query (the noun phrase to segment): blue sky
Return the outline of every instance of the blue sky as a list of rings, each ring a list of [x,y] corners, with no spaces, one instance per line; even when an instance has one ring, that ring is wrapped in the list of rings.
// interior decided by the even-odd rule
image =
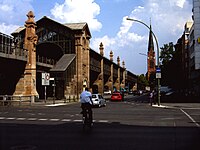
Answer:
[[[125,65],[128,70],[136,74],[145,74],[147,70],[147,57],[138,53],[147,53],[148,41],[148,36],[149,32],[147,28],[141,24],[126,20],[127,17],[137,19],[142,21],[149,25],[151,17],[152,29],[158,39],[159,47],[161,47],[165,44],[171,42],[176,43],[179,37],[182,35],[186,21],[191,21],[192,11],[192,0],[119,0],[0,0],[0,32],[8,34],[12,32],[18,27],[23,25],[27,19],[26,14],[31,10],[34,12],[36,21],[42,17],[47,16],[61,23],[82,22],[87,22],[89,26],[92,37],[90,44],[90,47],[99,53],[99,43],[103,41],[105,53],[105,57],[109,58],[110,51],[113,50],[115,63],[118,55],[121,61],[125,61]]]

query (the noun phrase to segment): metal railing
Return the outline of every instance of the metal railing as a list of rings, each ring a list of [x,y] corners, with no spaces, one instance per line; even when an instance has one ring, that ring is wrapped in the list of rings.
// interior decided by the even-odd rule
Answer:
[[[0,95],[0,106],[11,106],[13,102],[14,103],[18,103],[19,106],[23,105],[22,104],[22,102],[29,102],[30,106],[31,104],[31,96],[20,96],[6,95]]]
[[[42,63],[51,65],[55,65],[56,64],[56,60],[49,58],[41,56],[38,55],[36,61]]]

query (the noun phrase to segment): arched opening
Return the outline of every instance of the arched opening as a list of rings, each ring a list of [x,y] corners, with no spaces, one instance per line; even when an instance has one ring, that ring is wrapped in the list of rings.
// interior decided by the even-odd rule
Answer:
[[[105,85],[104,87],[104,91],[109,91],[109,86]]]
[[[92,86],[92,90],[93,94],[98,94],[98,84],[97,86],[96,84]]]
[[[41,43],[36,46],[36,50],[37,60],[39,56],[39,58],[50,59],[54,60],[56,62],[63,56],[63,52],[62,48],[54,43],[48,42],[44,42],[46,43]],[[50,68],[42,68],[38,67],[37,70],[37,84],[36,82],[37,87],[37,91],[39,95],[40,99],[44,99],[45,97],[45,88],[42,84],[41,79],[42,72],[46,71],[48,73]],[[58,80],[57,78],[55,85],[56,85],[55,90],[55,95],[57,99],[61,99],[64,95],[64,80],[60,79]],[[52,82],[50,82],[50,84],[46,89],[46,94],[47,98],[49,97],[53,97],[54,95],[53,96],[54,87],[52,86]],[[51,74],[50,75],[51,77]]]
[[[56,61],[57,61],[62,57],[63,53],[63,52],[62,48],[54,43],[48,42],[44,42],[46,43],[41,43],[36,46],[36,52],[37,56],[46,58],[55,60]]]

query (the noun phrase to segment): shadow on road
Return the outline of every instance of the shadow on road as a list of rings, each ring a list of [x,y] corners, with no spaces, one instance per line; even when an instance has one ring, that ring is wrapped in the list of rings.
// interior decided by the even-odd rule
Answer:
[[[149,150],[151,149],[156,150],[190,150],[196,150],[200,148],[200,132],[199,128],[191,127],[155,127],[145,126],[123,125],[118,122],[108,123],[95,123],[93,130],[90,132],[83,132],[82,128],[82,124],[80,122],[76,122],[72,123],[66,123],[54,125],[45,125],[23,124],[12,124],[0,123],[0,150],[11,150],[15,149],[19,150],[26,150],[30,149],[37,150],[99,150]]]

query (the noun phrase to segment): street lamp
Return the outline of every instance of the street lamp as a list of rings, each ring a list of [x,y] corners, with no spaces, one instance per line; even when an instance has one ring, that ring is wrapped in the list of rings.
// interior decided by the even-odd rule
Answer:
[[[141,55],[148,57],[148,55],[143,53],[138,53]]]
[[[148,25],[143,22],[142,21],[130,18],[127,18],[127,20],[137,22],[142,24],[148,28],[152,33],[156,42],[157,50],[157,67],[160,72],[160,68],[159,53],[159,48],[157,39],[154,33]],[[158,97],[158,106],[160,106],[160,77],[157,77],[158,95],[157,93]]]

